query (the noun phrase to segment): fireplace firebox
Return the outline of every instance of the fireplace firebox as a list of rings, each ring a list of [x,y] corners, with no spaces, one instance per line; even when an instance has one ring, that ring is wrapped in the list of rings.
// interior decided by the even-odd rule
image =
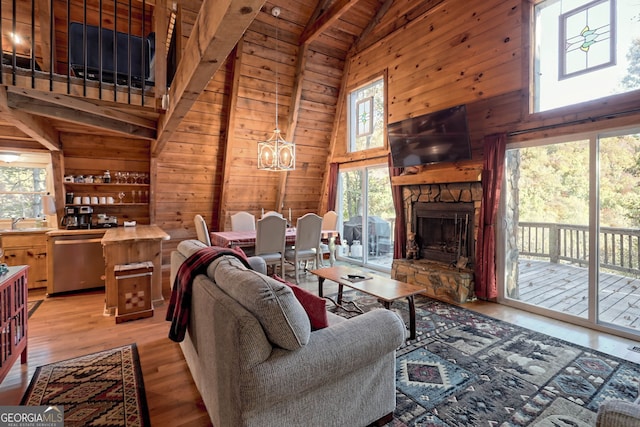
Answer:
[[[462,267],[471,267],[474,262],[475,243],[474,238],[474,203],[416,202],[413,207],[413,226],[421,259],[441,262]]]

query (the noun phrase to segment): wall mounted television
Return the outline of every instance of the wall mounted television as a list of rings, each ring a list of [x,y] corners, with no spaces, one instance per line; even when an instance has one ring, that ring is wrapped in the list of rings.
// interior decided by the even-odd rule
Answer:
[[[387,125],[390,150],[394,167],[406,167],[443,162],[452,162],[471,159],[471,149],[466,110],[465,104]]]

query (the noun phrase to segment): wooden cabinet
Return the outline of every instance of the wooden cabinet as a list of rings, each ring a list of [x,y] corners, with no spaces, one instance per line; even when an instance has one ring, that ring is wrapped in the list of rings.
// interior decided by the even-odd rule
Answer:
[[[0,245],[4,251],[3,262],[10,266],[28,265],[31,269],[29,275],[29,288],[46,288],[48,284],[47,263],[47,240],[45,232],[25,232],[13,231],[0,235]]]
[[[23,364],[27,362],[27,322],[28,318],[27,305],[27,266],[12,266],[6,275],[0,276],[0,383],[4,379],[19,355]]]

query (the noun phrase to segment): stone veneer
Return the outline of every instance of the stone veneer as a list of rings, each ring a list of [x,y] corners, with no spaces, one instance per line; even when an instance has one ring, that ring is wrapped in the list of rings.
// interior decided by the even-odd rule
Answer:
[[[459,304],[473,299],[474,273],[472,264],[467,268],[459,268],[435,261],[398,259],[393,261],[391,275],[393,279],[425,287],[424,294],[439,299]],[[413,203],[418,202],[441,202],[450,203],[473,202],[475,207],[475,221],[474,240],[477,240],[477,229],[479,222],[479,212],[482,196],[482,187],[480,182],[467,182],[463,183],[409,185],[403,186],[403,197],[405,209],[406,229],[411,230],[411,223],[413,219]]]
[[[416,285],[421,286],[425,288],[425,295],[438,299],[447,301],[458,304],[466,302],[473,299],[473,292],[474,274],[472,270],[468,269],[461,269],[436,262],[425,260],[415,260],[399,259],[393,261],[391,273],[391,277],[397,280]]]

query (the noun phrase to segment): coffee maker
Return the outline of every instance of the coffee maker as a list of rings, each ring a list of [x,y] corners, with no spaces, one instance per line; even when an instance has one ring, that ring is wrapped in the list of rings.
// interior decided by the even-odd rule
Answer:
[[[65,207],[65,213],[61,221],[61,226],[63,226],[67,229],[78,229],[78,211],[76,207]]]
[[[78,229],[87,229],[91,228],[92,215],[93,211],[92,207],[88,206],[80,206],[78,213]]]

